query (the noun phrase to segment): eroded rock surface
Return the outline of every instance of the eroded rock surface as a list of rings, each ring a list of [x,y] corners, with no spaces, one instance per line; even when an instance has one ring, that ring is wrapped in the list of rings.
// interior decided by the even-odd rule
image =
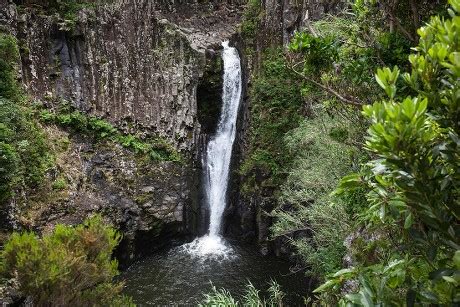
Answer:
[[[219,48],[220,42],[230,37],[236,30],[241,11],[240,6],[222,1],[203,3],[167,3],[145,0],[118,0],[95,9],[80,10],[75,26],[70,26],[58,21],[52,16],[45,16],[35,9],[28,8],[18,15],[16,31],[22,47],[22,70],[23,82],[29,94],[38,99],[61,97],[70,101],[79,110],[105,118],[127,131],[140,130],[165,137],[181,151],[192,152],[201,130],[197,118],[196,95],[197,84],[205,69],[205,51],[209,48]]]
[[[123,257],[132,258],[140,251],[136,251],[135,244],[139,233],[147,233],[152,241],[164,242],[168,235],[177,235],[186,231],[187,226],[184,222],[186,210],[190,210],[191,202],[190,180],[193,171],[187,164],[167,161],[151,161],[146,155],[136,154],[110,141],[98,141],[69,133],[55,126],[47,126],[46,130],[56,155],[55,165],[49,172],[44,184],[37,190],[22,198],[16,197],[16,209],[11,220],[17,221],[17,227],[35,230],[41,232],[49,232],[57,223],[72,224],[81,223],[85,218],[95,213],[99,213],[109,222],[123,233],[126,246]]]

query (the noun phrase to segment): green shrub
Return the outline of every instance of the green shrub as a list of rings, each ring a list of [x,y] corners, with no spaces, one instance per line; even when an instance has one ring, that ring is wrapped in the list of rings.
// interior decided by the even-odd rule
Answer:
[[[352,279],[359,280],[359,292],[347,294],[342,300],[342,304],[351,303],[361,305],[397,304],[404,296],[408,305],[421,304],[454,305],[460,303],[460,225],[459,221],[460,195],[460,98],[460,0],[451,0],[450,18],[433,17],[427,25],[419,29],[420,41],[413,54],[409,58],[412,68],[411,72],[403,74],[402,79],[416,93],[415,97],[398,94],[400,73],[398,67],[379,69],[376,75],[377,82],[386,92],[388,99],[365,107],[363,113],[372,123],[367,135],[366,150],[375,158],[365,165],[360,173],[342,178],[337,194],[363,188],[369,191],[366,196],[368,207],[360,217],[363,227],[374,236],[388,243],[384,253],[377,253],[371,263],[359,261],[355,267],[337,272],[316,291],[329,291],[340,288],[343,282]]]
[[[1,181],[0,186],[0,203],[6,201],[11,194],[13,188],[16,184],[19,160],[17,153],[13,146],[0,141],[0,177]]]
[[[307,32],[296,32],[289,45],[289,50],[292,52],[302,52],[305,56],[310,68],[314,68],[312,72],[318,72],[327,68],[331,68],[333,63],[338,59],[338,43],[335,37],[331,35],[319,36],[315,36]]]
[[[15,67],[19,59],[19,51],[17,41],[13,36],[0,33],[0,96],[7,99],[18,99],[20,94],[19,87],[16,81],[16,74]]]
[[[406,67],[408,63],[407,64],[407,59],[409,55],[411,46],[410,42],[398,33],[383,32],[378,38],[378,43],[376,49],[384,63],[390,66],[396,65],[400,67]]]
[[[59,178],[55,180],[52,185],[52,188],[56,190],[63,190],[67,187],[67,183],[65,179],[63,178]]]
[[[262,13],[262,8],[260,0],[249,0],[246,6],[243,16],[243,20],[240,26],[240,31],[244,39],[245,39],[251,44],[254,42],[250,41],[255,38],[258,27],[260,20],[260,16]]]
[[[5,278],[17,277],[21,294],[32,298],[34,305],[41,306],[104,306],[113,305],[128,306],[133,305],[130,299],[119,295],[122,284],[113,284],[112,280],[117,273],[117,261],[111,259],[113,250],[119,242],[121,237],[114,229],[103,224],[101,217],[96,216],[87,220],[81,225],[74,227],[62,225],[57,225],[52,233],[39,238],[34,233],[14,233],[5,245],[1,255],[1,273]]]
[[[35,186],[41,182],[47,169],[52,165],[53,159],[43,132],[34,120],[27,108],[9,100],[0,98],[0,122],[2,123],[0,127],[0,141],[9,146],[9,161],[14,155],[16,163],[8,163],[9,166],[1,164],[0,168],[9,168],[15,165],[15,169],[8,173],[9,180],[3,176],[1,182],[9,182],[10,190],[7,194],[10,196],[14,188],[21,184],[31,187]],[[7,150],[4,146],[2,151]]]
[[[346,197],[340,198],[331,197],[330,193],[335,189],[341,177],[351,171],[359,158],[356,148],[346,144],[351,131],[355,128],[347,120],[334,120],[321,110],[315,119],[305,119],[299,126],[288,133],[285,137],[286,146],[295,156],[289,170],[289,175],[282,186],[279,201],[280,205],[273,213],[275,222],[271,229],[273,237],[283,236],[287,237],[296,249],[296,253],[308,268],[309,273],[320,278],[339,269],[346,251],[343,242],[352,229],[353,214],[347,214],[346,205],[350,200]],[[338,131],[340,136],[339,140],[330,136]],[[302,231],[309,234],[301,237],[294,234]]]

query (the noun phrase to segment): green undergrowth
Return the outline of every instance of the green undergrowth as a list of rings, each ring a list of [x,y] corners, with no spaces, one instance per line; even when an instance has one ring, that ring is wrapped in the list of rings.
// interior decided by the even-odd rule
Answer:
[[[250,42],[251,40],[255,39],[263,13],[261,1],[259,0],[249,0],[246,5],[243,16],[243,19],[239,29],[241,34],[243,38],[246,42]]]
[[[362,113],[370,122],[364,147],[371,159],[356,172],[343,177],[334,194],[338,196],[365,189],[365,202],[355,223],[359,230],[350,233],[348,254],[352,264],[327,276],[327,281],[313,291],[340,306],[396,306],[404,303],[408,306],[457,306],[460,301],[460,229],[459,225],[460,165],[459,151],[460,119],[460,0],[450,0],[449,17],[433,16],[429,22],[418,30],[419,42],[409,57],[410,69],[384,67],[376,71],[375,78],[385,97],[363,107]],[[356,285],[344,294],[343,290],[350,282]]]
[[[269,283],[269,287],[267,291],[268,296],[264,296],[259,289],[255,288],[250,282],[246,285],[244,293],[246,293],[241,297],[234,297],[230,292],[225,289],[218,289],[213,285],[211,293],[206,294],[202,302],[197,306],[203,307],[226,306],[226,307],[249,306],[267,307],[284,306],[285,304],[284,300],[286,295],[281,289],[280,285],[275,282],[272,279]]]
[[[48,146],[48,141],[41,127],[35,118],[31,109],[27,106],[25,97],[16,80],[16,64],[19,58],[18,48],[16,39],[10,35],[0,34],[0,204],[8,200],[17,188],[22,187],[34,188],[41,183],[47,170],[54,162],[54,157]]]
[[[54,111],[46,108],[38,104],[36,105],[38,116],[41,122],[48,124],[53,123],[63,127],[71,129],[72,131],[86,135],[96,140],[108,140],[117,143],[139,155],[147,155],[153,161],[165,161],[182,162],[183,158],[180,153],[173,148],[167,141],[159,137],[142,139],[135,135],[129,134],[125,134],[111,124],[107,121],[94,116],[90,116],[74,109],[66,102],[62,101]]]
[[[284,134],[298,125],[302,118],[301,110],[303,105],[303,101],[299,86],[303,83],[287,69],[282,50],[272,50],[265,53],[262,71],[253,81],[250,90],[251,108],[250,153],[241,166],[240,171],[244,179],[242,189],[244,193],[252,193],[266,188],[270,189],[279,186],[286,176],[286,169],[292,158],[292,154],[287,152],[283,140]]]
[[[352,221],[354,217],[355,208],[364,202],[364,195],[351,194],[341,198],[334,197],[330,195],[344,175],[358,168],[359,163],[366,159],[358,148],[351,142],[356,136],[356,132],[360,129],[348,120],[339,118],[334,118],[327,114],[323,109],[315,111],[316,117],[304,119],[298,127],[287,133],[284,139],[287,149],[295,155],[279,197],[279,205],[271,215],[276,219],[272,229],[272,237],[286,237],[296,249],[297,255],[308,268],[308,272],[315,276],[324,276],[341,268],[342,259],[345,254],[344,240],[352,228]],[[313,234],[310,236],[295,236],[301,232]]]

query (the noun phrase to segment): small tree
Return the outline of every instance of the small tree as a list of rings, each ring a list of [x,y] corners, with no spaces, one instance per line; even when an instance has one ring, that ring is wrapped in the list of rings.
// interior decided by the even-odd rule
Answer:
[[[100,216],[95,216],[76,227],[57,225],[52,233],[39,238],[33,233],[14,233],[6,244],[1,256],[2,260],[1,272],[6,278],[17,277],[19,284],[19,290],[23,295],[31,297],[36,306],[69,306],[120,305],[127,306],[132,305],[130,299],[120,295],[122,284],[113,284],[112,279],[118,274],[117,267],[117,261],[111,259],[113,249],[119,243],[121,236],[112,228],[104,224]]]
[[[398,304],[405,295],[408,306],[415,303],[430,304],[448,304],[460,302],[460,170],[460,0],[451,0],[450,19],[433,17],[430,23],[418,30],[420,41],[415,53],[408,57],[413,70],[403,75],[403,79],[413,92],[413,96],[403,97],[398,96],[396,83],[401,74],[397,67],[378,70],[376,77],[378,83],[385,91],[389,98],[385,101],[364,107],[363,113],[371,122],[365,148],[375,158],[368,163],[360,174],[353,174],[342,179],[338,193],[364,186],[370,191],[367,195],[369,207],[362,217],[365,226],[369,231],[379,234],[389,234],[390,248],[371,265],[341,270],[315,291],[320,292],[327,289],[339,289],[345,280],[359,279],[360,288],[358,293],[345,295],[344,301],[362,305],[373,305]]]

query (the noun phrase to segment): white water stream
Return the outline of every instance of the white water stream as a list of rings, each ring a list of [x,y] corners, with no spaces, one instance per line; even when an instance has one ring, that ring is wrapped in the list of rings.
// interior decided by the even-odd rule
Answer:
[[[205,158],[205,176],[204,180],[207,202],[210,209],[210,221],[208,234],[184,246],[188,250],[190,254],[201,256],[214,255],[225,256],[229,254],[231,249],[225,243],[220,235],[223,213],[225,209],[232,149],[236,133],[236,124],[238,111],[241,98],[242,88],[242,79],[240,58],[236,49],[229,46],[229,41],[221,43],[224,47],[222,56],[224,64],[224,72],[222,98],[222,107],[221,114],[215,136],[209,141]]]

